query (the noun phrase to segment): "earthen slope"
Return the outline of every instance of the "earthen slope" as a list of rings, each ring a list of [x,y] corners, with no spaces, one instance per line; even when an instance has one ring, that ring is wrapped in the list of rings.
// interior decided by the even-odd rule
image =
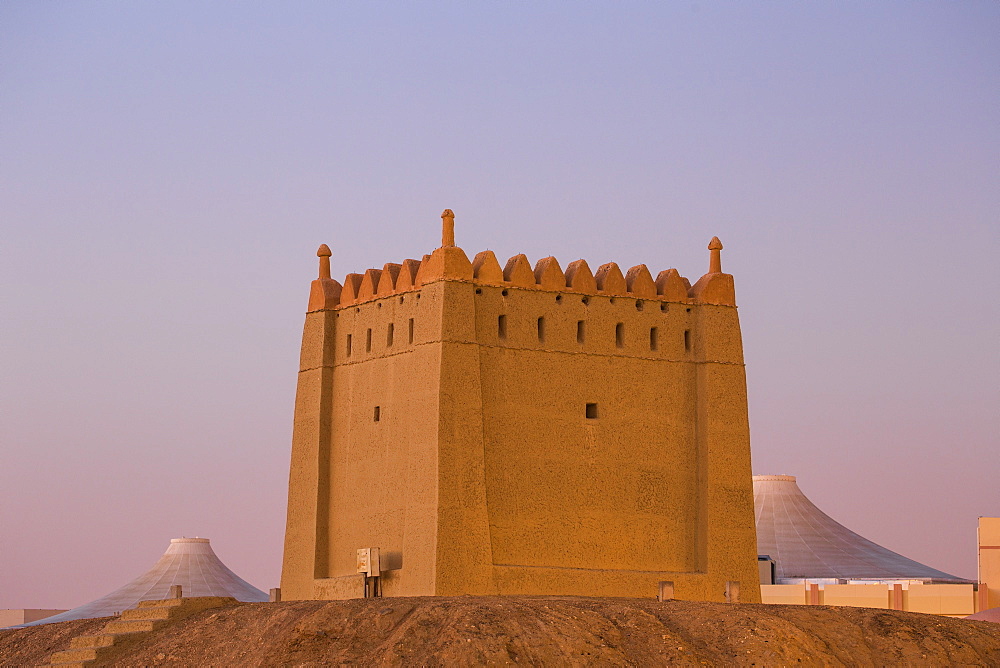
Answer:
[[[1000,665],[1000,625],[886,610],[813,606],[739,605],[677,601],[662,603],[650,600],[570,597],[423,597],[335,601],[303,601],[274,604],[239,604],[202,612],[147,635],[117,666],[197,665],[288,666],[357,664],[370,665],[773,665]],[[77,634],[92,630],[107,620],[87,620],[0,632],[0,654],[4,665],[39,665]]]

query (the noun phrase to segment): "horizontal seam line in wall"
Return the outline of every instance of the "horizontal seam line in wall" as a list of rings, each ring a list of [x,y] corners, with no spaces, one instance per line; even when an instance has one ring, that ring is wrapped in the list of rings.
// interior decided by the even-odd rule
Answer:
[[[328,365],[326,364],[299,370],[300,373],[321,368],[333,368],[337,366],[343,366],[361,363],[375,359],[384,359],[393,357],[411,352],[419,346],[428,345],[439,343],[439,341],[431,341],[422,343],[406,344],[410,348],[400,349],[391,353],[368,357],[367,359],[362,359],[337,362]]]
[[[681,571],[659,570],[610,569],[584,568],[561,566],[542,566],[511,564],[500,564],[494,563],[493,566],[497,567],[516,568],[539,569],[571,570],[576,571],[601,572],[608,572],[647,573],[652,574],[665,573],[683,575],[704,575],[705,573],[701,571]]]
[[[300,373],[320,368],[333,368],[337,366],[345,366],[362,363],[377,359],[385,359],[412,352],[417,346],[446,343],[475,346],[485,348],[540,352],[613,358],[622,358],[688,364],[718,364],[745,367],[745,363],[717,360],[706,360],[676,359],[634,355],[627,355],[586,351],[570,351],[495,345],[456,340],[438,340],[416,344],[410,344],[411,348],[387,354],[381,354],[362,359],[342,361],[329,365],[322,365],[299,370]]]
[[[637,359],[678,363],[687,363],[706,364],[713,363],[740,366],[745,366],[745,364],[718,360],[706,360],[676,359],[636,355],[605,353],[590,351],[572,351],[510,346],[504,346],[457,340],[449,340],[441,342],[465,345],[471,345],[486,348],[544,352],[571,355],[578,355],[620,358]]]

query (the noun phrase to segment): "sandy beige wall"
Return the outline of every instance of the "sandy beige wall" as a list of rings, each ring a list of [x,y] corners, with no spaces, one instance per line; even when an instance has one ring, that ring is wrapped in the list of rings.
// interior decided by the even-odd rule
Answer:
[[[983,609],[1000,607],[1000,518],[992,517],[980,517],[978,525],[978,561],[979,581],[985,584],[985,588],[988,593],[983,598],[985,599]]]
[[[703,520],[699,542],[703,543],[707,562],[703,568],[708,571],[707,589],[701,593],[704,600],[723,600],[726,580],[731,579],[741,582],[741,599],[746,602],[757,602],[760,596],[757,562],[745,372],[737,310],[732,307],[699,305],[694,308],[698,318],[694,328],[697,333],[694,353],[697,363],[698,409],[695,421],[699,450],[703,458],[699,473],[699,485],[704,503],[700,516]]]
[[[325,504],[319,502],[326,494],[328,478],[320,472],[328,470],[328,450],[321,445],[329,442],[331,425],[331,395],[329,391],[332,379],[334,323],[336,315],[332,310],[306,314],[295,403],[284,552],[281,580],[282,595],[289,600],[311,598],[314,580],[321,555],[317,548],[317,538],[326,534]]]
[[[307,315],[297,399],[282,587],[285,600],[340,595],[357,587],[341,579],[354,574],[356,549],[375,545],[381,548],[384,595],[487,593],[563,593],[654,597],[659,580],[673,580],[678,598],[723,600],[726,580],[742,582],[742,601],[758,600],[745,381],[738,321],[734,307],[504,287],[449,280],[433,282],[413,291]],[[586,404],[597,404],[597,418],[587,418]]]
[[[694,389],[682,337],[691,318],[682,306],[663,312],[655,302],[638,312],[633,299],[590,297],[585,305],[581,296],[532,291],[485,288],[476,298],[476,322],[481,366],[487,485],[493,554],[496,565],[655,571],[693,571],[695,566],[694,543],[698,491],[693,427]],[[507,337],[499,338],[498,316],[506,315]],[[657,350],[650,350],[649,330],[658,327]],[[598,418],[586,418],[586,403],[596,403]],[[616,347],[616,327],[623,325],[623,348]],[[584,323],[584,343],[577,342],[578,321]],[[538,318],[543,317],[544,341],[538,339]]]
[[[899,609],[905,611],[961,617],[969,615],[976,611],[975,606],[976,593],[973,585],[953,584],[911,584],[902,585]],[[893,585],[882,583],[864,584],[830,584],[817,586],[816,605],[824,605],[892,609],[894,604]],[[770,604],[790,604],[809,605],[808,584],[783,584],[778,585],[762,585],[762,602]]]
[[[330,445],[329,536],[325,548],[329,566],[319,577],[339,577],[356,573],[356,549],[375,545],[381,549],[384,593],[391,595],[427,595],[433,593],[436,538],[438,442],[437,438],[441,356],[440,331],[441,291],[432,288],[337,311],[331,414],[333,425]],[[387,337],[390,323],[393,330],[391,346]],[[409,337],[411,318],[413,322],[413,341]],[[346,353],[350,336],[351,354]]]

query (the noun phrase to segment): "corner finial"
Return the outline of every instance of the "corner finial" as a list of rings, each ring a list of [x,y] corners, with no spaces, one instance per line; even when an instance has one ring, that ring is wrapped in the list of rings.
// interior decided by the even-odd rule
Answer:
[[[710,253],[710,264],[709,273],[722,273],[721,266],[721,250],[723,249],[723,245],[717,236],[714,236],[711,240],[708,246]]]
[[[330,249],[326,244],[322,244],[317,251],[317,255],[320,259],[319,264],[319,279],[331,279],[330,259],[329,259],[332,254]]]
[[[442,247],[450,247],[455,246],[454,225],[454,212],[449,209],[445,209],[441,215],[442,221]]]

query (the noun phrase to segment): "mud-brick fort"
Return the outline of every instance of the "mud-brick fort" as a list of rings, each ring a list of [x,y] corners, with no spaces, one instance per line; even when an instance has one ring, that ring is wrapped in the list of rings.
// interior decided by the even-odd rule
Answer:
[[[470,258],[454,243],[454,214],[444,211],[442,246],[426,257],[346,276],[343,285],[330,277],[330,248],[319,248],[319,277],[312,285],[303,336],[295,410],[287,521],[281,588],[284,600],[361,597],[364,577],[357,574],[357,549],[380,547],[381,595],[534,594],[653,597],[660,581],[673,581],[677,599],[723,600],[727,580],[742,582],[742,601],[759,601],[744,363],[732,276],[722,272],[719,239],[711,241],[709,269],[693,286],[673,268],[654,275],[642,264],[624,272],[613,262],[592,271],[584,259],[563,266],[552,256],[532,264],[521,254],[501,265],[490,250]]]

